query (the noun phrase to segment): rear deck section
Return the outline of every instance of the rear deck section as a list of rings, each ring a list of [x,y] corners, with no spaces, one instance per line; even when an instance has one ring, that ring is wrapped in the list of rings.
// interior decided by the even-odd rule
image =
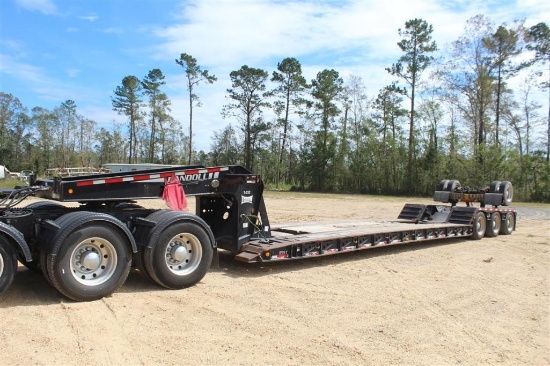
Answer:
[[[337,253],[347,251],[354,251],[389,245],[404,244],[447,238],[466,237],[472,235],[472,225],[449,223],[414,223],[410,221],[398,221],[364,222],[308,223],[294,223],[275,225],[271,226],[272,237],[250,241],[242,247],[242,252],[235,257],[238,261],[249,262],[258,262],[304,258]]]

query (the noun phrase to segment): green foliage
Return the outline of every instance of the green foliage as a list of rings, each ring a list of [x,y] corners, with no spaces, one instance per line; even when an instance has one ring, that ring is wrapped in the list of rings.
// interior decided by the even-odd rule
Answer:
[[[416,18],[405,22],[405,29],[399,29],[398,32],[403,39],[397,43],[403,54],[396,63],[386,70],[393,75],[403,79],[409,90],[403,89],[403,91],[410,99],[409,122],[408,161],[407,172],[409,185],[407,186],[410,194],[418,190],[416,182],[418,180],[417,169],[415,165],[416,156],[415,151],[416,142],[415,141],[415,118],[416,114],[415,107],[415,101],[417,94],[417,88],[420,82],[420,78],[423,72],[432,62],[434,58],[431,54],[437,50],[437,46],[436,42],[432,40],[433,26],[428,24],[425,20]]]
[[[209,74],[209,70],[203,70],[201,66],[197,64],[197,60],[189,54],[182,53],[179,60],[175,59],[176,63],[183,67],[187,81],[187,89],[189,97],[189,129],[188,164],[192,165],[193,161],[193,105],[200,106],[200,100],[197,94],[195,94],[195,87],[199,85],[202,81],[211,84],[217,80],[216,76]]]
[[[13,189],[14,187],[24,185],[24,182],[21,181],[16,179],[10,178],[6,178],[8,179],[4,179],[0,180],[0,188],[9,189]]]
[[[253,158],[252,154],[254,141],[256,141],[259,133],[265,131],[262,124],[263,120],[261,119],[262,109],[270,106],[270,104],[266,99],[271,93],[266,91],[266,81],[269,74],[264,70],[253,68],[244,65],[239,70],[230,72],[230,76],[232,83],[232,88],[226,90],[229,96],[234,102],[224,106],[222,114],[226,117],[232,116],[238,118],[242,123],[242,128],[245,137],[244,146],[244,165],[250,169],[253,169]]]
[[[139,79],[134,76],[125,76],[122,81],[122,85],[117,87],[114,93],[115,95],[112,99],[113,110],[117,111],[119,114],[126,115],[129,121],[129,150],[128,163],[133,163],[137,162],[137,124],[142,118],[140,111],[140,105],[142,101],[140,98],[140,94],[143,88]]]
[[[450,45],[448,52],[440,54],[440,62],[434,66],[436,43],[432,39],[432,26],[422,19],[409,20],[399,32],[401,56],[387,71],[399,78],[370,97],[360,77],[351,74],[344,82],[337,70],[321,70],[309,85],[303,76],[300,62],[293,57],[284,58],[272,72],[245,66],[230,73],[231,88],[227,89],[228,104],[223,107],[222,114],[230,123],[213,133],[210,151],[195,151],[193,147],[193,108],[201,105],[195,88],[202,82],[212,83],[217,79],[201,67],[192,56],[182,53],[176,63],[184,69],[189,100],[189,135],[184,134],[182,126],[171,114],[171,101],[163,90],[165,83],[162,71],[154,68],[141,80],[134,76],[124,77],[112,96],[112,108],[128,119],[127,124],[97,128],[97,123],[81,115],[75,102],[68,99],[52,110],[36,107],[30,111],[11,94],[0,93],[0,163],[15,172],[30,168],[42,176],[45,169],[54,167],[89,166],[128,161],[173,164],[193,163],[207,165],[244,165],[262,176],[267,188],[395,195],[416,194],[430,196],[441,179],[457,179],[465,186],[476,188],[486,187],[494,180],[508,180],[514,184],[516,199],[550,202],[549,136],[542,135],[542,105],[533,102],[529,92],[537,86],[548,87],[548,81],[541,82],[540,66],[548,62],[548,28],[544,22],[525,30],[521,22],[495,27],[486,16],[478,15],[468,20],[463,35]],[[512,91],[509,79],[522,68],[533,68],[524,88]],[[535,58],[518,66],[515,57],[525,59],[525,50],[532,50]],[[425,80],[419,80],[429,70],[434,72]],[[527,34],[525,49],[522,37]],[[270,73],[272,85],[267,84]]]

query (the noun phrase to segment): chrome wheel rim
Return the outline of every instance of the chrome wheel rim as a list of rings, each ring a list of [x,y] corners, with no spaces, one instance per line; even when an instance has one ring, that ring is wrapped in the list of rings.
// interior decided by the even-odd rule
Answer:
[[[514,218],[513,218],[512,214],[508,214],[506,220],[506,224],[509,232],[513,231],[514,222]]]
[[[476,231],[479,236],[485,235],[484,234],[486,229],[486,226],[485,217],[480,217],[476,222]]]
[[[4,269],[4,260],[2,255],[0,253],[0,277],[2,276]]]
[[[173,273],[179,276],[187,275],[195,271],[199,265],[202,257],[202,247],[198,238],[192,234],[186,233],[180,233],[172,238],[167,244],[165,248],[165,263],[168,269]]]
[[[117,254],[113,245],[108,241],[103,238],[93,237],[85,240],[78,244],[71,254],[70,267],[73,278],[80,283],[90,286],[96,286],[101,284],[110,279],[115,271],[117,262]]]

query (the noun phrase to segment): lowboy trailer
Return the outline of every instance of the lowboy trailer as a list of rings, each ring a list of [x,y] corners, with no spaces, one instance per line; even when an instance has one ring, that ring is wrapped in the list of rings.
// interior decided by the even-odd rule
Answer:
[[[113,293],[124,283],[132,266],[161,286],[172,289],[184,288],[195,284],[206,275],[219,248],[232,252],[237,260],[249,263],[278,261],[321,256],[391,245],[461,237],[480,239],[485,236],[508,235],[516,228],[517,211],[508,207],[512,200],[513,188],[510,182],[494,181],[488,189],[476,190],[461,187],[459,181],[441,180],[433,200],[449,205],[430,205],[406,204],[396,221],[331,223],[321,226],[305,223],[270,225],[263,197],[264,186],[261,177],[240,166],[180,166],[148,170],[69,177],[57,177],[50,181],[32,182],[30,186],[3,192],[5,198],[0,198],[0,294],[10,286],[17,271],[17,261],[33,270],[42,272],[48,282],[64,296],[77,301],[96,300]],[[187,196],[196,196],[195,213],[165,209],[148,209],[136,204],[136,199],[158,199],[171,183],[183,187]],[[47,198],[20,208],[16,206],[31,194]],[[79,207],[67,207],[58,202],[78,202]],[[466,206],[458,206],[458,202],[465,202]]]

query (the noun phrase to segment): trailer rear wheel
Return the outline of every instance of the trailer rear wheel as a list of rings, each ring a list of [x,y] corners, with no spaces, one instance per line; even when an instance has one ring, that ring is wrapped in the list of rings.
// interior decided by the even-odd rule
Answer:
[[[490,223],[490,224],[487,231],[486,232],[486,236],[491,237],[495,237],[499,235],[501,228],[501,217],[500,213],[496,212],[495,212],[491,214]]]
[[[500,229],[500,233],[503,235],[508,235],[512,234],[513,230],[514,230],[515,224],[516,219],[514,214],[510,212],[505,215]]]
[[[180,221],[176,221],[163,231],[156,242],[150,243],[151,248],[144,248],[144,254],[143,259],[146,270],[152,279],[160,285],[172,289],[179,289],[191,286],[200,281],[206,274],[209,269],[212,259],[213,253],[212,244],[206,231],[199,225],[193,222]]]
[[[447,188],[449,184],[450,180],[441,180],[438,185],[437,191],[447,191]]]
[[[148,273],[148,271],[144,264],[144,260],[145,246],[138,246],[138,252],[133,254],[133,258],[132,265],[139,270],[141,274],[150,279],[153,279],[153,274]],[[159,210],[152,213],[147,216],[146,220],[154,222],[155,224],[161,219],[167,215],[169,215],[174,211],[162,209],[164,210]],[[142,236],[138,234],[138,238]]]
[[[473,229],[472,237],[474,240],[478,240],[482,239],[485,235],[486,231],[487,223],[486,217],[484,212],[477,212],[474,218]]]
[[[454,192],[459,188],[462,186],[458,180],[450,180],[445,190],[450,192]]]
[[[509,206],[512,202],[513,198],[513,186],[511,182],[507,181],[503,181],[500,185],[498,193],[504,194],[503,195],[503,200],[502,204],[505,206]]]
[[[17,271],[17,257],[15,251],[6,238],[2,235],[0,235],[0,294],[7,290],[13,282],[15,275]]]
[[[131,261],[131,254],[127,240],[123,234],[116,228],[108,224],[97,221],[77,228],[68,233],[58,236],[62,242],[58,255],[46,254],[46,261],[48,277],[54,287],[65,296],[77,301],[88,301],[100,299],[113,293],[123,284],[129,273]]]
[[[492,181],[490,185],[489,192],[490,193],[499,193],[500,185],[501,185],[501,181]]]

